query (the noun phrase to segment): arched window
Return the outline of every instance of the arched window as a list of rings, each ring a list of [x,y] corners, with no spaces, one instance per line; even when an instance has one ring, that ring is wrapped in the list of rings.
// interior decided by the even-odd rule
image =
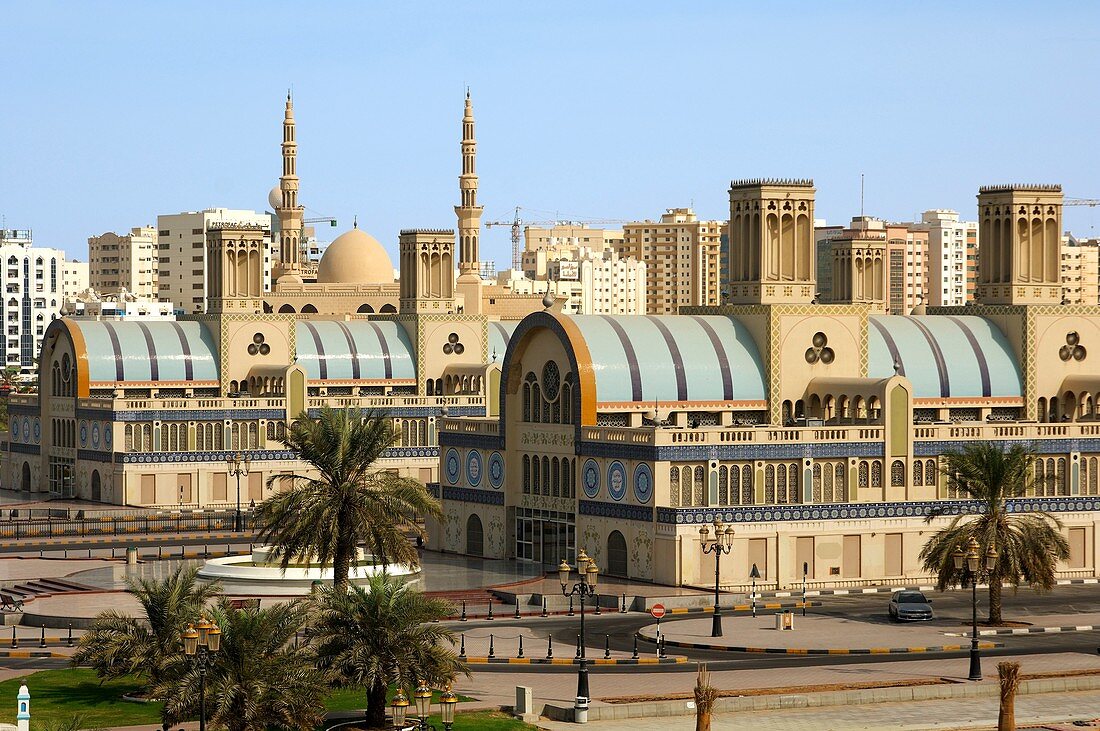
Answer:
[[[1046,478],[1045,463],[1043,459],[1036,459],[1034,470],[1035,471],[1033,488],[1030,492],[1035,495],[1042,496],[1046,494]]]
[[[255,421],[248,424],[248,449],[254,449],[258,447],[258,426]]]
[[[693,505],[692,494],[692,469],[689,467],[683,467],[681,474],[681,505],[685,507]]]
[[[869,465],[867,461],[860,461],[858,468],[858,487],[861,489],[869,487]]]
[[[482,522],[477,514],[471,514],[468,519],[466,525],[466,554],[479,557],[484,556],[484,539]]]
[[[919,460],[914,460],[913,465],[913,470],[912,481],[914,486],[923,486],[923,461]]]
[[[823,502],[823,478],[821,465],[814,463],[812,470],[812,500],[815,504]]]
[[[730,490],[729,495],[730,503],[736,505],[741,503],[741,489],[740,468],[735,465],[729,468],[729,474]]]
[[[670,507],[680,507],[680,469],[673,465],[670,469]]]
[[[628,575],[628,555],[627,546],[625,538],[621,532],[617,530],[613,530],[608,536],[607,553],[607,570],[610,575],[625,577]]]
[[[536,381],[531,384],[531,421],[538,423],[542,420],[542,398],[540,386]]]
[[[541,475],[539,459],[537,456],[533,458],[535,463],[532,466],[532,493],[536,495],[541,494]]]
[[[882,473],[882,462],[878,460],[873,460],[871,467],[871,488],[881,488],[883,476]]]
[[[706,505],[705,484],[705,472],[704,467],[695,467],[694,474],[693,497],[693,505],[698,506]]]
[[[935,459],[928,459],[925,463],[925,484],[928,486],[934,486],[938,483],[937,476],[937,465]]]
[[[891,466],[891,486],[896,487],[904,486],[905,469],[902,460],[894,460]]]
[[[1058,458],[1057,465],[1056,495],[1068,495],[1068,485],[1066,469],[1066,462],[1065,458]]]
[[[524,494],[530,494],[532,485],[531,480],[531,471],[530,456],[525,454],[522,458],[522,490]]]
[[[842,462],[835,465],[834,502],[842,502],[848,500],[846,487],[847,483],[847,473],[846,464]]]
[[[826,464],[822,471],[822,502],[827,503],[834,502],[834,469],[832,465]]]
[[[542,494],[547,496],[550,495],[550,462],[548,456],[542,456]]]
[[[560,465],[558,457],[553,457],[551,464],[552,475],[551,484],[552,489],[551,494],[552,497],[560,497]]]
[[[765,467],[765,486],[764,504],[774,504],[776,500],[776,467],[770,464]]]
[[[787,470],[786,465],[781,464],[776,467],[776,493],[775,502],[779,504],[783,504],[787,503]]]
[[[729,494],[729,470],[727,466],[721,465],[718,471],[718,505],[730,505]]]
[[[741,484],[742,497],[741,502],[742,505],[751,505],[755,503],[754,490],[754,474],[751,466],[747,465],[742,467]]]

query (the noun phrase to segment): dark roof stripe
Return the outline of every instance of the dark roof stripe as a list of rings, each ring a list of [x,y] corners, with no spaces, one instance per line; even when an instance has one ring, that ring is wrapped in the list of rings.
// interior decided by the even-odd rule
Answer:
[[[884,341],[891,356],[893,363],[897,364],[897,373],[905,377],[905,367],[899,350],[892,336],[883,324],[870,317],[869,322],[878,330]]]
[[[347,324],[343,322],[336,322],[337,325],[344,334],[349,350],[351,356],[352,370],[352,375],[354,379],[359,380],[361,375],[359,356],[354,338]]]
[[[493,321],[491,324],[498,330],[504,342],[506,348],[510,342],[510,335],[507,329],[499,322]]]
[[[938,372],[940,383],[940,391],[941,397],[946,398],[950,397],[950,381],[947,367],[943,352],[938,343],[926,326],[919,322],[917,318],[913,317],[909,321],[921,332],[928,344],[934,359]]]
[[[393,372],[391,355],[387,341],[380,327],[375,322],[367,321],[374,331],[378,339],[384,362],[385,376],[386,379],[391,379]]]
[[[666,325],[657,317],[650,316],[646,318],[653,323],[661,333],[669,350],[673,362],[677,385],[677,396],[679,401],[686,401],[688,397],[688,391],[683,357],[673,335]]]
[[[308,321],[302,321],[305,326],[310,332],[314,341],[317,352],[317,358],[320,380],[326,380],[328,376],[327,367],[327,358],[324,351],[323,342],[319,333],[313,324]]]
[[[642,388],[640,370],[635,350],[624,328],[615,318],[607,315],[599,315],[603,320],[608,323],[616,333],[624,350],[629,368],[631,378],[632,400],[636,402],[642,402]]]
[[[986,397],[991,396],[991,378],[987,359],[972,329],[960,319],[954,316],[947,316],[947,319],[959,327],[967,339],[974,353],[979,370],[982,384],[982,395]]]
[[[175,330],[178,336],[184,356],[185,376],[186,380],[190,381],[194,380],[194,366],[190,349],[185,332],[178,322],[172,321],[171,323]]]
[[[724,346],[712,326],[702,316],[690,315],[691,319],[698,323],[708,337],[714,350],[719,363],[723,386],[724,399],[728,401],[733,400],[733,384],[728,357]]]
[[[116,381],[125,381],[124,366],[124,362],[119,338],[113,324],[104,321],[103,324],[111,341],[115,362],[115,369]]]
[[[142,322],[137,322],[138,327],[142,331],[147,348],[150,361],[150,376],[153,381],[159,380],[159,366],[155,343],[148,325]]]

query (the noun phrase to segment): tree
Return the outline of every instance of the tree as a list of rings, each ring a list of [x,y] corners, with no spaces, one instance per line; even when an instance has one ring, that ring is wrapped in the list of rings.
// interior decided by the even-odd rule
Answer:
[[[112,610],[100,613],[81,639],[71,661],[74,666],[91,666],[102,681],[132,674],[145,680],[147,688],[153,688],[169,676],[182,657],[181,631],[190,623],[197,623],[206,604],[220,593],[218,583],[204,584],[197,581],[198,567],[181,567],[163,579],[130,579],[127,588],[142,606],[142,617],[134,617]]]
[[[324,676],[315,666],[315,659],[308,647],[293,642],[296,633],[303,628],[309,615],[308,605],[301,601],[278,604],[266,609],[235,609],[224,599],[209,616],[222,631],[220,650],[210,657],[205,684],[207,717],[213,727],[236,731],[264,731],[268,729],[309,729],[318,727],[324,716],[323,700],[329,691]],[[157,695],[165,699],[165,714],[169,723],[175,724],[199,714],[199,671],[194,660],[183,657],[175,673],[158,686]]]
[[[457,674],[467,672],[454,651],[454,632],[438,622],[451,614],[452,608],[448,601],[428,597],[396,578],[383,574],[372,576],[366,586],[353,585],[347,592],[324,589],[318,598],[318,616],[313,629],[319,666],[329,672],[336,683],[366,688],[366,718],[368,726],[381,728],[385,725],[386,697],[390,683],[410,689],[420,682],[438,688],[452,681]]]
[[[390,419],[379,413],[352,409],[337,410],[326,407],[315,420],[303,414],[296,420],[281,441],[317,474],[313,475],[278,474],[268,479],[269,486],[279,481],[291,484],[257,507],[260,539],[274,547],[273,557],[279,559],[284,569],[293,561],[314,561],[333,566],[335,588],[345,591],[358,544],[363,543],[382,564],[388,561],[417,566],[420,557],[408,538],[408,531],[423,532],[418,522],[419,516],[442,516],[441,507],[420,482],[376,469],[375,462],[398,440]]]
[[[1008,500],[1032,494],[1037,480],[1034,467],[1036,456],[1030,447],[1017,444],[1006,448],[991,442],[976,442],[966,446],[964,450],[946,455],[945,473],[950,488],[980,504],[975,515],[957,515],[931,538],[919,554],[925,570],[937,573],[937,589],[942,591],[963,581],[965,570],[955,570],[952,554],[958,547],[964,547],[972,536],[977,540],[983,556],[993,547],[997,552],[998,558],[992,572],[980,566],[978,580],[987,582],[989,587],[989,624],[1002,624],[1002,589],[1005,582],[1017,588],[1024,582],[1039,591],[1049,591],[1055,586],[1057,561],[1069,558],[1069,543],[1060,532],[1061,522],[1048,512],[1015,513],[1007,511]],[[950,512],[953,506],[945,504],[935,508],[927,518],[929,522]]]

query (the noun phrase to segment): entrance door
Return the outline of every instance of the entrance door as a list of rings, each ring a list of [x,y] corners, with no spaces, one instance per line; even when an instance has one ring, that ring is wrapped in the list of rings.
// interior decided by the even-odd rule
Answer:
[[[628,576],[628,554],[626,541],[623,535],[620,531],[616,530],[611,532],[608,538],[607,553],[608,558],[607,571],[609,575],[624,577]]]

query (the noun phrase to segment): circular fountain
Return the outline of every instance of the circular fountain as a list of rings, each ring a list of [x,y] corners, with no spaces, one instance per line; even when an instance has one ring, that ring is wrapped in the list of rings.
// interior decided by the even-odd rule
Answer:
[[[197,577],[208,582],[219,581],[226,594],[287,595],[308,595],[316,582],[331,584],[333,579],[333,568],[313,562],[292,561],[284,571],[279,560],[272,557],[274,549],[267,546],[260,546],[253,549],[250,555],[217,558],[206,560]],[[383,564],[359,549],[351,566],[350,579],[351,583],[366,583],[371,577],[384,572],[391,576],[400,577],[407,581],[413,581],[419,572],[419,568],[398,564]]]

